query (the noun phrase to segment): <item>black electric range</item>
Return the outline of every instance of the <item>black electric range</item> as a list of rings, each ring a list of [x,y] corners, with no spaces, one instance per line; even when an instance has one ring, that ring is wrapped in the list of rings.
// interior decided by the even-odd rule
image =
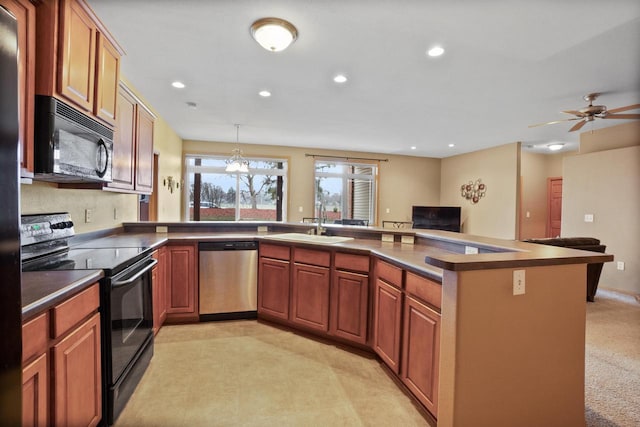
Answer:
[[[80,270],[95,269],[104,270],[105,276],[113,276],[117,274],[151,254],[152,250],[148,247],[138,247],[134,248],[73,248],[54,254],[43,256],[23,262],[23,271],[74,270]]]

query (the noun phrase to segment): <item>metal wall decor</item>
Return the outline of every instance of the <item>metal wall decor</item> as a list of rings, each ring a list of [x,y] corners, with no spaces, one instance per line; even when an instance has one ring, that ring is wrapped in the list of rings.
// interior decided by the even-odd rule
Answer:
[[[461,186],[461,196],[467,200],[474,204],[478,203],[481,198],[485,196],[486,190],[486,184],[482,183],[481,179],[477,179],[475,182],[471,181]]]

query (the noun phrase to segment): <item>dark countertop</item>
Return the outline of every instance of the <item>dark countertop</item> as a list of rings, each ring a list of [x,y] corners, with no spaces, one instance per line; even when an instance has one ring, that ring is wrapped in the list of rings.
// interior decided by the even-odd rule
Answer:
[[[71,271],[58,271],[22,272],[22,317],[24,321],[41,313],[57,304],[67,299],[71,296],[87,288],[94,283],[100,280],[103,276],[102,270],[75,270]]]

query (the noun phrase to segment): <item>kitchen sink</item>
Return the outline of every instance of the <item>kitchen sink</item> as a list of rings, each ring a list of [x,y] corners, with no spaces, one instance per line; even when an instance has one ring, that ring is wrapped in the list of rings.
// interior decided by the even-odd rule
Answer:
[[[350,237],[333,236],[317,235],[313,235],[301,233],[284,233],[282,234],[276,234],[264,236],[268,238],[287,241],[309,243],[315,243],[332,244],[344,242],[349,241],[354,239]]]

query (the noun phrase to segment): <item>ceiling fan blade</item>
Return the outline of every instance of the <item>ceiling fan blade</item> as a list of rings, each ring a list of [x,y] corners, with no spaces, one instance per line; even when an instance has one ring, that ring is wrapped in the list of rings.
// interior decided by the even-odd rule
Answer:
[[[623,106],[625,107],[620,107],[608,110],[607,109],[608,113],[614,113],[631,110],[638,109],[640,109],[640,104],[632,104],[634,105]]]
[[[582,120],[582,118],[568,118],[570,119],[566,119],[553,121],[542,123],[531,125],[528,126],[529,128],[547,125],[561,123],[569,121]]]
[[[608,114],[602,118],[606,119],[640,119],[640,114]]]
[[[582,128],[587,122],[587,120],[581,120],[581,121],[572,127],[569,131],[570,132],[576,131]]]
[[[580,117],[584,117],[585,115],[585,114],[579,111],[575,110],[565,110],[561,112],[564,113],[574,115]]]

